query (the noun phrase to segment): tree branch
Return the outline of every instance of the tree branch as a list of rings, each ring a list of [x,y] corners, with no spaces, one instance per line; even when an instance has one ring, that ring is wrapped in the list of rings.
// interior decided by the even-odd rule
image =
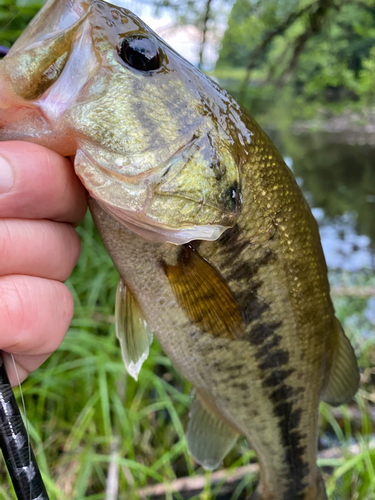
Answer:
[[[247,71],[251,71],[254,67],[258,58],[261,55],[276,36],[281,35],[299,18],[307,12],[313,8],[314,4],[312,4],[303,8],[296,12],[292,12],[286,20],[275,29],[267,34],[262,43],[257,46],[252,52],[247,66]]]
[[[337,8],[333,0],[318,0],[318,1],[290,14],[287,19],[283,22],[274,30],[267,34],[262,43],[257,46],[252,52],[248,63],[245,78],[242,85],[240,95],[244,98],[247,86],[250,78],[251,70],[255,67],[257,59],[263,54],[266,49],[276,36],[281,35],[298,19],[306,13],[310,13],[310,20],[308,28],[298,37],[294,46],[293,53],[286,69],[282,73],[278,80],[277,85],[284,85],[286,80],[286,76],[290,74],[295,67],[307,41],[320,32],[324,23],[327,13],[332,7]],[[274,72],[271,68],[271,74]]]
[[[315,12],[310,15],[310,23],[307,29],[297,39],[294,48],[292,56],[287,67],[280,76],[276,84],[278,86],[284,86],[288,78],[295,68],[298,62],[300,56],[303,51],[305,45],[309,39],[321,32],[327,14],[331,7],[336,7],[333,0],[319,0],[319,5]]]
[[[169,492],[185,492],[199,490],[203,490],[207,481],[207,477],[204,475],[198,475],[196,476],[179,478],[169,483],[160,483],[155,485],[142,488],[137,491],[140,498],[146,498],[150,496],[164,496]],[[257,474],[259,469],[258,464],[249,464],[251,465],[242,466],[235,469],[220,470],[212,473],[210,477],[211,486],[223,480],[227,483],[232,483],[242,479],[247,474]]]
[[[263,41],[257,46],[255,48],[250,55],[246,70],[246,74],[243,82],[241,88],[240,95],[240,99],[243,99],[245,96],[246,90],[250,77],[251,71],[255,66],[259,56],[263,54],[267,48],[276,36],[284,34],[287,29],[298,19],[306,13],[313,9],[316,4],[311,4],[297,11],[290,14],[284,22],[283,22],[275,29],[267,34]]]
[[[168,483],[161,483],[151,486],[140,488],[137,492],[140,498],[157,497],[165,498],[166,494],[177,492],[181,493],[199,490],[203,490],[207,481],[207,477],[203,475],[196,475],[198,476],[185,477],[177,479]],[[212,473],[210,477],[211,486],[224,480],[224,484],[234,483],[241,480],[245,475],[249,474],[254,475],[258,473],[259,469],[258,464],[250,464],[233,469],[221,470]],[[318,459],[330,459],[335,458],[340,459],[344,458],[340,447],[334,447],[329,449],[323,450],[318,453]],[[360,453],[364,445],[353,444],[348,447],[348,452],[355,456]],[[375,448],[375,441],[373,438],[369,444],[369,448]]]
[[[207,0],[205,14],[204,22],[203,26],[202,41],[200,46],[199,57],[199,61],[198,68],[200,69],[202,68],[203,60],[203,54],[206,41],[207,30],[207,26],[210,16],[210,11],[211,1],[213,0]]]

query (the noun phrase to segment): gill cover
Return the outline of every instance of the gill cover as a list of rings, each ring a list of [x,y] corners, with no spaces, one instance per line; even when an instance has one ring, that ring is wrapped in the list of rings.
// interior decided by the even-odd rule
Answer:
[[[215,240],[228,228],[235,224],[241,207],[241,187],[239,171],[240,151],[250,136],[241,136],[239,107],[227,95],[177,54],[130,11],[100,0],[49,0],[0,64],[0,140],[29,140],[46,146],[64,155],[75,155],[75,170],[89,192],[109,214],[134,232],[153,242],[186,243],[194,239]],[[228,110],[228,126],[220,122],[220,114]]]

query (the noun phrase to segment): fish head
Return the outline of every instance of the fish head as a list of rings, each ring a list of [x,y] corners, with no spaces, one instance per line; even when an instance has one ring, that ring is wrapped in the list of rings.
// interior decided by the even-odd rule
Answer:
[[[136,16],[126,9],[100,0],[51,0],[43,8],[0,65],[0,90],[3,72],[7,79],[3,87],[18,105],[18,114],[23,118],[21,126],[16,113],[2,126],[0,112],[0,138],[27,138],[46,145],[64,154],[75,154],[75,169],[88,191],[108,213],[134,232],[151,241],[182,244],[195,239],[216,240],[225,229],[235,225],[241,209],[241,166],[245,160],[246,145],[251,142],[250,134],[243,122],[241,110],[236,102],[210,79],[181,57]]]

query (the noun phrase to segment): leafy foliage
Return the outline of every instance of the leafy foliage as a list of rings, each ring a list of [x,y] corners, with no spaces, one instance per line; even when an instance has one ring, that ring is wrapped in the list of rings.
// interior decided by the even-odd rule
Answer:
[[[358,108],[373,104],[375,90],[371,84],[374,80],[375,30],[375,5],[373,0],[361,0],[333,2],[329,0],[284,2],[279,0],[265,0],[261,5],[250,0],[236,0],[229,18],[228,28],[223,38],[222,45],[216,69],[230,73],[231,68],[242,67],[246,72],[237,87],[237,94],[247,107],[251,107],[259,94],[265,93],[271,97],[267,107],[272,107],[281,99],[288,99],[293,95],[295,115],[302,110],[306,115],[314,113],[321,106],[340,113],[348,104]],[[259,88],[255,92],[249,86]]]
[[[0,0],[0,44],[6,47],[10,47],[20,35],[30,21],[35,15],[44,3],[44,0]]]

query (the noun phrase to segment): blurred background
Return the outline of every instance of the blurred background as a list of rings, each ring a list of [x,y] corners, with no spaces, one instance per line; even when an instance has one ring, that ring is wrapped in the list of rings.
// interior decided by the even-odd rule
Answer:
[[[173,47],[237,98],[269,134],[293,171],[318,221],[327,262],[336,312],[355,349],[362,372],[362,384],[354,403],[334,409],[321,404],[321,436],[319,446],[319,464],[322,468],[330,500],[373,500],[375,496],[375,362],[375,99],[375,0],[148,0],[134,2],[121,0],[121,4],[136,13]],[[88,215],[78,230],[82,240],[82,256],[68,284],[75,301],[75,316],[66,338],[59,350],[23,384],[29,429],[51,498],[56,500],[175,499],[243,499],[253,491],[257,476],[256,455],[242,438],[224,461],[224,468],[214,473],[203,472],[187,454],[184,434],[191,400],[190,385],[178,375],[155,341],[137,383],[126,375],[115,334],[113,313],[117,276]],[[35,0],[0,0],[0,46],[10,47],[43,3]],[[14,499],[4,466],[0,460],[0,499]]]

